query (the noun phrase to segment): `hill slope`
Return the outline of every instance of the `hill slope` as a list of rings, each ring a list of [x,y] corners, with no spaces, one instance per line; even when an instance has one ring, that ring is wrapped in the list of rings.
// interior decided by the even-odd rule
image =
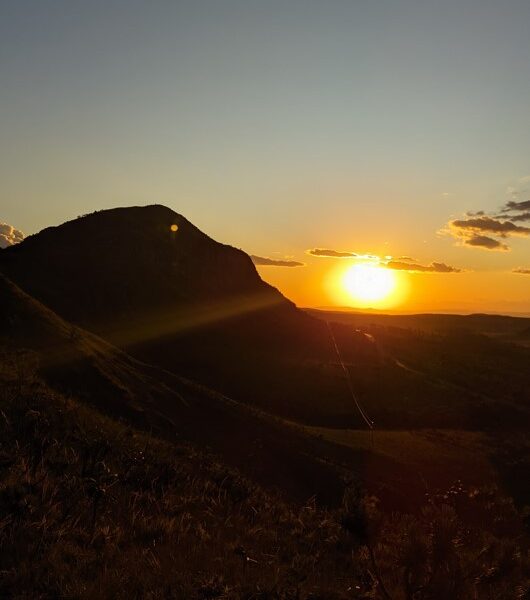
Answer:
[[[388,599],[406,597],[411,587],[421,589],[416,598],[490,599],[513,598],[513,590],[528,590],[527,538],[521,536],[522,522],[510,502],[491,492],[461,488],[450,491],[449,500],[433,498],[414,521],[409,515],[383,515],[374,498],[363,498],[351,491],[340,510],[325,512],[312,502],[290,503],[262,489],[202,451],[184,443],[169,444],[124,426],[53,392],[36,379],[20,385],[0,351],[0,596],[4,598],[81,598],[224,599],[228,600],[317,598],[331,600],[358,598]]]
[[[139,361],[94,335],[71,325],[21,290],[4,276],[0,276],[0,350],[7,351],[7,361],[18,375],[21,385],[32,377],[33,370],[58,390],[69,392],[113,416],[172,440],[176,435],[210,448],[263,484],[280,488],[286,495],[303,500],[315,495],[324,503],[335,504],[340,501],[344,487],[343,470],[319,458],[332,452],[333,446],[312,439],[262,414],[195,383]]]
[[[274,288],[262,281],[250,259],[244,252],[216,242],[201,232],[183,217],[163,206],[146,206],[101,211],[43,231],[0,253],[0,269],[24,290],[69,321],[86,328],[144,361],[202,382],[235,398],[287,416],[324,418],[332,414],[341,418],[351,413],[351,401],[343,381],[318,367],[332,359],[332,347],[325,324],[300,311]],[[321,402],[322,395],[330,400],[325,404]]]
[[[154,205],[143,207],[120,208],[96,212],[58,226],[48,228],[1,253],[0,262],[4,271],[24,289],[66,318],[97,330],[108,329],[115,330],[128,319],[150,319],[154,312],[200,304],[207,306],[212,302],[246,299],[250,307],[279,306],[286,310],[295,308],[278,291],[261,280],[250,259],[244,252],[212,240],[183,217],[166,207]]]

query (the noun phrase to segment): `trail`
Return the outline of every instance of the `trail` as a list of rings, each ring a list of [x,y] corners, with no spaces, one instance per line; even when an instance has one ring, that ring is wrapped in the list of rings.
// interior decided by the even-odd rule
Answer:
[[[331,327],[329,321],[326,321],[327,326],[330,334],[337,357],[345,376],[349,391],[359,412],[364,420],[368,427],[372,430],[374,429],[373,422],[367,415],[361,405],[354,391],[352,383],[350,374],[344,363],[337,343]]]

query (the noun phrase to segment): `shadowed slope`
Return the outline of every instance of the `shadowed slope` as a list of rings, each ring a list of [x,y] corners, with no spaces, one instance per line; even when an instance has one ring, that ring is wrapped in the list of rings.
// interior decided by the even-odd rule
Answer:
[[[184,402],[180,394],[166,385],[156,370],[136,360],[94,335],[66,322],[49,309],[28,295],[0,273],[0,343],[10,350],[12,362],[27,366],[29,360],[47,380],[64,390],[73,392],[108,412],[122,417],[131,412],[143,412],[146,406],[151,406],[153,417],[158,403],[163,399],[170,399],[178,403]],[[147,421],[144,425],[149,426],[150,413],[141,416]],[[19,351],[29,351],[30,355],[20,355]]]
[[[26,383],[34,369],[56,388],[73,393],[107,413],[125,419],[144,429],[156,431],[159,435],[174,440],[176,435],[211,448],[226,460],[263,484],[277,487],[283,492],[302,501],[314,495],[325,504],[335,504],[340,501],[344,485],[338,468],[319,459],[324,445],[276,421],[204,387],[137,360],[92,334],[69,324],[0,274],[0,350],[7,350],[6,356],[19,376],[21,384]]]
[[[22,288],[66,319],[90,330],[142,360],[196,380],[235,398],[290,417],[307,418],[333,414],[337,420],[351,413],[350,400],[343,381],[318,367],[332,358],[329,336],[324,324],[299,310],[277,290],[261,280],[249,256],[239,250],[212,240],[180,215],[165,207],[156,205],[101,211],[43,231],[0,253],[0,268]]]

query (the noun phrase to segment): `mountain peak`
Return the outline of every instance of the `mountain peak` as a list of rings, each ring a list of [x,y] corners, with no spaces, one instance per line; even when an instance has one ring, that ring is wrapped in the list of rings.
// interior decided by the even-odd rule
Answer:
[[[68,319],[102,332],[108,324],[162,311],[170,311],[243,299],[246,303],[292,309],[293,305],[274,288],[261,280],[249,256],[240,250],[213,240],[178,213],[163,205],[151,205],[108,209],[85,215],[61,225],[48,228],[3,252],[0,258],[0,268],[23,289]]]

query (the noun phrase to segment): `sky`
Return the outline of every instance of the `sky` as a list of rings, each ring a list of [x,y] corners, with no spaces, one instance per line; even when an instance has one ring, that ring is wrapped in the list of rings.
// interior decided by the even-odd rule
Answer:
[[[258,268],[260,275],[302,306],[358,306],[357,299],[336,291],[344,270],[377,255],[376,263],[394,271],[401,292],[373,307],[405,312],[436,311],[530,313],[530,253],[530,3],[526,1],[295,0],[127,1],[0,0],[0,244],[14,243],[26,235],[91,211],[118,206],[160,203],[173,208],[215,239],[240,248],[257,257]]]

